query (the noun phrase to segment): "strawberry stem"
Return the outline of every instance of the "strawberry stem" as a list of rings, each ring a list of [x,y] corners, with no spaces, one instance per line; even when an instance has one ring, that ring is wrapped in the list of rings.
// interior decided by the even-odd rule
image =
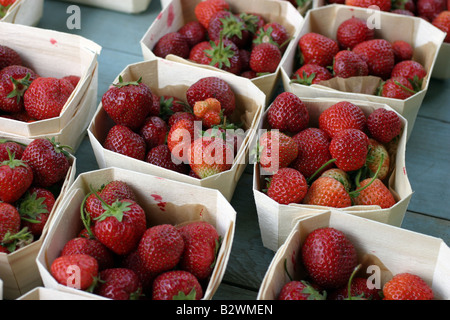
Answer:
[[[363,187],[358,188],[355,190],[351,192],[349,192],[349,195],[352,197],[357,197],[361,191],[365,189],[371,185],[377,178],[382,166],[384,159],[384,154],[381,154],[381,158],[376,172],[368,184],[367,184]]]
[[[403,89],[413,94],[414,94],[416,93],[417,92],[405,86],[399,82],[398,81],[394,81],[395,84],[399,86]]]
[[[322,170],[332,163],[336,161],[336,159],[331,159],[324,164],[312,175],[307,179],[307,183],[309,184]]]

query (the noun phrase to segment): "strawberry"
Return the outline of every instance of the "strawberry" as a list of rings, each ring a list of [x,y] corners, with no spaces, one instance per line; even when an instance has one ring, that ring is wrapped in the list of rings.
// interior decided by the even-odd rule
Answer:
[[[368,279],[360,277],[356,277],[351,279],[350,286],[350,295],[348,290],[349,286],[347,284],[336,290],[329,296],[329,300],[382,300],[382,291],[376,288],[369,288],[368,283]]]
[[[149,113],[147,116],[147,117],[152,116],[160,116],[161,107],[160,105],[161,97],[154,93],[152,93],[152,102],[149,107],[150,109]]]
[[[137,81],[124,82],[122,77],[119,75],[119,82],[111,86],[103,95],[101,100],[103,108],[111,118],[115,124],[127,126],[132,130],[136,130],[142,126],[148,116],[153,100],[151,90],[146,84],[142,83],[142,79],[138,79]]]
[[[190,48],[194,47],[197,44],[201,42],[206,41],[207,37],[207,32],[205,28],[199,21],[190,21],[183,25],[177,32],[184,36]]]
[[[163,225],[158,225],[148,228],[143,235],[138,245],[139,256],[143,265],[148,272],[157,273],[161,273],[173,269],[179,262],[183,253],[185,245],[183,238],[177,228],[169,224],[161,224]]]
[[[81,290],[88,290],[94,283],[95,277],[98,277],[98,263],[96,259],[86,254],[75,254],[73,255],[61,256],[55,259],[52,263],[50,269],[51,274],[59,284]]]
[[[441,12],[432,20],[432,24],[444,32],[446,32],[446,36],[444,40],[445,43],[450,43],[450,7],[446,10]]]
[[[434,300],[434,295],[433,290],[420,276],[410,273],[401,273],[395,275],[392,279],[385,283],[383,287],[383,300]]]
[[[400,118],[396,112],[391,110],[387,110],[383,108],[379,108],[374,111],[368,116],[367,121],[367,126],[371,136],[378,141],[382,143],[387,143],[400,134],[402,129],[402,123]]]
[[[144,160],[146,152],[146,143],[143,137],[133,131],[128,127],[124,125],[114,125],[108,132],[103,145],[105,149],[139,160]]]
[[[431,23],[436,17],[439,13],[446,10],[446,1],[444,0],[417,0],[416,4],[417,8],[417,12],[418,16],[426,20]]]
[[[144,294],[147,292],[151,292],[151,287],[155,278],[158,274],[147,271],[139,256],[138,248],[132,251],[132,252],[125,256],[120,265],[123,268],[131,269],[135,272],[139,279],[142,285],[142,290]]]
[[[384,97],[403,100],[407,99],[416,93],[412,85],[408,80],[408,79],[402,76],[395,76],[381,83],[381,90],[380,95]]]
[[[251,51],[250,51],[246,49],[241,49],[239,50],[241,69],[241,73],[245,72],[246,71],[251,71],[250,64]]]
[[[147,149],[149,150],[153,148],[166,142],[166,137],[168,130],[167,123],[161,118],[157,116],[152,116],[147,118],[143,125],[140,129],[139,134],[144,138],[146,145]]]
[[[215,227],[209,223],[202,221],[195,222],[191,222],[179,228],[185,244],[185,248],[180,261],[180,269],[190,272],[199,280],[205,280],[211,275],[215,265],[216,256],[220,246],[220,237]]]
[[[224,0],[207,0],[199,2],[195,7],[194,12],[195,16],[200,23],[207,29],[209,25],[209,22],[211,18],[216,12],[224,10],[229,10],[230,8],[229,4]]]
[[[281,168],[268,180],[267,193],[268,197],[274,200],[280,204],[301,203],[305,196],[307,192],[308,188],[307,182],[305,178],[298,170],[291,168]]]
[[[196,118],[194,114],[190,112],[178,111],[180,112],[176,112],[171,116],[170,116],[168,120],[168,125],[170,129],[177,121],[182,119],[186,119],[194,121],[196,120]]]
[[[346,129],[338,132],[332,139],[330,143],[330,153],[332,158],[336,159],[336,166],[346,172],[358,170],[365,164],[368,152],[369,141],[367,135],[359,129]]]
[[[329,227],[324,227],[315,230],[308,234],[301,248],[301,255],[303,264],[307,273],[313,282],[326,289],[333,288],[338,288],[347,283],[354,269],[357,265],[357,255],[356,250],[353,244],[342,231]]]
[[[400,62],[395,65],[392,71],[391,76],[392,78],[397,77],[404,77],[410,81],[413,87],[414,91],[420,91],[422,88],[422,83],[423,79],[427,74],[427,72],[423,65],[418,62],[411,60],[406,60]]]
[[[267,119],[272,129],[277,129],[284,132],[297,133],[305,129],[309,123],[309,112],[306,106],[299,97],[292,93],[288,92],[283,92],[276,97],[269,109],[267,113]]]
[[[22,65],[22,60],[20,54],[15,50],[9,47],[4,45],[0,45],[0,70],[8,66],[15,65]]]
[[[354,199],[354,205],[378,205],[383,209],[392,207],[396,202],[392,194],[389,190],[383,183],[380,179],[376,179],[372,182],[372,178],[368,178],[360,182],[360,188],[356,189],[357,195]],[[359,189],[364,187],[370,183],[371,184],[359,192]]]
[[[154,165],[170,170],[181,173],[186,174],[188,173],[188,166],[183,163],[176,163],[172,158],[172,154],[169,147],[165,144],[154,147],[147,154],[145,160],[147,162]]]
[[[136,273],[130,269],[124,268],[110,268],[100,271],[99,276],[100,280],[98,286],[96,286],[94,293],[101,296],[114,300],[137,300],[140,298],[142,291],[142,285]]]
[[[259,139],[258,162],[263,169],[270,173],[275,173],[280,168],[288,167],[298,156],[298,146],[293,138],[277,130],[272,130],[263,133]]]
[[[177,97],[169,95],[162,95],[159,99],[159,105],[158,110],[159,110],[157,115],[163,119],[164,121],[168,121],[169,118],[174,114],[178,112],[190,112],[192,111],[191,107],[187,105],[184,101]]]
[[[374,30],[369,28],[366,22],[360,18],[352,17],[342,22],[338,27],[336,34],[336,38],[340,48],[345,50],[354,48],[358,44],[365,41],[374,39]]]
[[[395,62],[395,58],[393,49],[391,43],[386,40],[382,39],[374,39],[372,40],[368,40],[360,43],[355,46],[352,51],[360,55],[366,62],[368,66],[370,75],[381,77],[382,79],[386,79],[390,77]]]
[[[68,80],[72,84],[74,88],[76,88],[81,79],[79,76],[75,75],[67,75],[69,76],[64,76],[62,79]]]
[[[198,53],[192,53],[200,57],[191,57],[193,61],[204,64],[208,65],[213,66],[220,69],[237,75],[241,72],[241,66],[239,49],[234,42],[226,38],[220,38],[220,39],[213,41],[208,42],[208,45],[203,46],[201,42],[199,45],[199,48],[195,48],[197,52],[200,48],[203,52],[203,57],[200,52]]]
[[[4,202],[0,202],[0,244],[2,244],[6,235],[9,234],[15,234],[19,232],[21,224],[20,215],[16,208],[12,205]]]
[[[195,102],[193,109],[194,114],[197,118],[201,120],[204,127],[206,128],[210,128],[216,125],[218,125],[222,122],[221,115],[221,106],[220,101],[214,98],[208,98],[204,101],[199,101]]]
[[[153,287],[152,300],[200,300],[203,296],[203,290],[200,284],[194,275],[186,271],[180,270],[175,271],[169,271],[161,274],[154,280]]]
[[[184,35],[178,32],[169,32],[161,37],[155,45],[153,49],[153,53],[158,57],[163,58],[170,54],[176,55],[182,58],[188,58],[190,49],[188,42]]]
[[[416,1],[414,0],[393,0],[392,3],[391,12],[395,10],[406,10],[413,13],[416,12]]]
[[[377,176],[381,180],[386,179],[388,175],[390,167],[390,157],[388,152],[385,146],[379,142],[372,138],[369,138],[369,150],[366,162],[366,165],[370,171],[374,174],[377,172],[380,162],[383,160],[382,164]]]
[[[16,142],[3,139],[0,139],[0,164],[4,161],[9,160],[9,156],[8,151],[8,149],[10,153],[15,155],[15,159],[16,159],[20,160],[22,156],[24,149],[22,145]]]
[[[328,80],[334,77],[328,69],[318,65],[312,64],[305,64],[296,70],[292,77],[292,83],[298,83],[304,85],[318,84],[322,81]]]
[[[344,50],[337,53],[334,59],[333,66],[334,75],[337,77],[346,78],[358,76],[367,76],[369,73],[368,65],[367,64],[362,57],[355,53],[348,50]]]
[[[176,164],[178,164],[182,162],[187,163],[189,162],[188,150],[193,141],[198,137],[198,133],[201,129],[201,122],[194,121],[190,119],[181,119],[174,124],[170,129],[168,133],[167,139],[167,143],[168,147],[171,152]]]
[[[21,216],[22,226],[27,228],[35,237],[39,237],[41,235],[55,204],[56,199],[52,192],[43,188],[31,187],[26,193],[24,197],[19,200],[17,205],[19,213]]]
[[[287,46],[290,39],[287,29],[279,23],[275,22],[269,22],[262,27],[258,29],[253,38],[252,43],[253,47],[261,43],[265,43],[269,42],[275,45],[279,48],[281,52],[284,52]]]
[[[220,101],[223,110],[224,116],[228,117],[232,115],[236,107],[235,103],[235,95],[230,85],[224,80],[215,76],[210,77],[206,77],[199,80],[193,84],[188,88],[186,92],[186,96],[188,104],[192,107],[194,106],[196,101],[203,101],[209,98],[215,98]]]
[[[320,176],[323,177],[328,177],[333,178],[343,184],[346,191],[349,192],[352,188],[352,183],[349,176],[346,172],[341,169],[337,168],[330,168],[323,172]]]
[[[265,18],[259,14],[253,13],[243,12],[239,14],[239,16],[244,22],[246,26],[246,28],[250,33],[254,35],[256,32],[266,24]]]
[[[0,72],[0,110],[12,113],[20,112],[25,110],[24,108],[23,97],[25,92],[33,81],[40,76],[31,69],[23,66],[13,65],[2,69]]]
[[[291,163],[291,167],[299,171],[308,179],[316,173],[318,174],[332,167],[334,165],[330,164],[325,167],[319,172],[318,171],[324,164],[331,160],[331,155],[329,151],[330,140],[324,131],[318,128],[310,127],[294,135],[293,138],[298,147],[298,157]]]
[[[33,181],[33,172],[30,166],[26,161],[18,160],[14,158],[14,154],[11,154],[8,150],[9,156],[9,160],[3,161],[0,165],[0,201],[6,202],[11,204],[15,202],[22,197],[31,185]]]
[[[413,56],[414,50],[410,43],[407,42],[402,40],[397,40],[391,43],[394,51],[395,61],[397,63],[406,60],[411,60]]]
[[[389,12],[391,9],[391,0],[345,0],[345,4],[351,6],[361,7],[364,8],[368,8],[371,6],[375,6],[379,7],[379,10]]]
[[[209,39],[213,41],[219,40],[221,36],[231,41],[239,48],[245,47],[249,39],[249,33],[243,20],[239,16],[232,13],[229,11],[223,10],[217,12],[212,16],[210,20],[207,28]]]
[[[199,64],[210,65],[212,61],[212,57],[208,56],[207,56],[205,51],[210,50],[212,50],[212,44],[208,41],[202,41],[193,46],[190,52],[188,59],[194,62]],[[223,50],[219,52],[224,52],[231,57],[234,57],[234,52],[230,52],[229,50]]]
[[[112,252],[108,248],[95,238],[76,237],[69,240],[64,246],[61,252],[60,256],[72,255],[77,254],[85,254],[91,256],[97,260],[98,264],[99,271],[110,268],[114,267],[114,258]]]
[[[348,207],[352,205],[352,200],[349,194],[342,183],[335,179],[327,176],[322,176],[324,177],[320,177],[313,182],[309,188],[307,193],[303,201],[304,204],[313,205],[324,206],[338,208],[343,208]]]
[[[349,128],[358,129],[364,132],[366,125],[366,117],[364,113],[361,108],[354,104],[346,101],[341,101],[331,106],[322,112],[319,117],[319,128],[325,132],[332,139],[336,133],[344,129],[351,129]]]
[[[393,13],[409,16],[410,16],[414,17],[415,15],[414,13],[408,10],[402,9],[396,9],[390,12]]]
[[[262,43],[255,46],[251,52],[250,61],[250,68],[257,73],[273,73],[277,70],[278,66],[281,61],[282,55],[280,49],[276,46],[270,43]]]
[[[321,65],[319,66],[326,67],[332,65],[334,56],[339,52],[339,47],[338,43],[334,40],[318,33],[311,32],[306,34],[301,37],[298,44],[303,61],[303,64],[307,64],[311,63]]]
[[[278,296],[278,300],[326,300],[326,294],[325,292],[321,294],[317,288],[316,288],[308,282],[303,280],[299,281],[293,280],[285,284],[282,288]]]

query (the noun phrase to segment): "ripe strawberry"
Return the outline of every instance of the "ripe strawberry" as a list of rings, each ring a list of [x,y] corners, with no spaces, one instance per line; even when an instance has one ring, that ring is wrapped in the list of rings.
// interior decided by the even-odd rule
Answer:
[[[207,279],[211,275],[215,265],[216,256],[220,246],[220,237],[215,227],[209,223],[202,221],[195,222],[191,222],[179,228],[185,244],[185,249],[180,261],[180,268],[193,274],[199,281]]]
[[[244,22],[248,31],[253,35],[261,28],[266,24],[265,18],[259,14],[253,13],[243,12],[239,14],[240,17]]]
[[[439,13],[446,10],[446,1],[444,0],[417,0],[416,4],[417,8],[417,12],[418,16],[426,20],[431,23]]]
[[[179,162],[172,159],[172,154],[169,148],[166,144],[162,144],[153,148],[148,152],[146,156],[145,161],[149,163],[166,169],[185,174],[189,173],[188,172],[188,166],[183,163],[177,163]]]
[[[12,113],[20,112],[25,110],[24,108],[23,97],[25,92],[33,81],[39,77],[32,69],[23,66],[13,65],[2,69],[0,72],[0,110]]]
[[[284,26],[279,23],[275,22],[269,22],[262,27],[257,30],[253,38],[252,43],[253,47],[261,43],[265,43],[269,42],[275,45],[279,48],[281,52],[284,52],[287,47],[289,39],[290,39],[289,34],[287,30]]]
[[[375,179],[370,185],[368,185],[372,179],[373,178],[368,178],[360,182],[360,186],[356,190],[357,195],[354,199],[354,205],[378,205],[383,209],[392,207],[396,202],[390,190],[386,187],[380,179]],[[359,190],[367,185],[368,186],[362,190]]]
[[[422,88],[422,83],[423,79],[427,74],[427,72],[423,65],[415,61],[411,60],[407,60],[399,62],[395,65],[391,73],[391,77],[404,77],[408,79],[411,83],[413,87],[414,91],[420,91]]]
[[[377,176],[380,180],[384,180],[388,175],[390,168],[390,156],[385,146],[379,142],[372,138],[369,138],[369,150],[366,162],[368,168],[374,175],[377,171],[379,166],[382,159],[383,161],[380,169]]]
[[[375,76],[381,77],[382,79],[386,79],[390,77],[395,62],[395,58],[393,49],[391,43],[386,40],[382,39],[375,39],[371,40],[368,40],[358,44],[354,47],[352,51],[360,55],[366,62],[369,68],[369,74]]]
[[[194,121],[190,119],[181,119],[174,124],[170,129],[167,138],[167,145],[173,156],[174,160],[177,160],[177,164],[181,162],[189,163],[189,157],[188,150],[193,141],[198,137],[198,133],[201,129],[201,122]]]
[[[301,257],[307,273],[313,282],[324,288],[338,288],[347,283],[354,269],[357,265],[357,255],[356,250],[353,244],[342,231],[329,227],[323,227],[315,230],[308,234],[301,248]]]
[[[374,111],[368,116],[367,121],[367,126],[370,134],[373,138],[382,143],[387,143],[400,134],[402,129],[402,125],[401,120],[397,113],[391,110],[387,110],[383,108],[379,108]]]
[[[67,75],[69,76],[64,76],[63,79],[69,80],[71,82],[74,87],[75,88],[76,88],[78,84],[81,79],[79,76],[75,75]]]
[[[153,49],[153,53],[158,57],[163,58],[170,54],[176,55],[182,58],[188,58],[189,56],[190,48],[187,39],[181,33],[177,32],[169,32],[161,37],[155,45]]]
[[[334,75],[337,77],[346,78],[358,76],[367,76],[369,73],[368,65],[367,64],[362,57],[355,53],[348,50],[344,50],[337,53],[334,59],[333,66]]]
[[[269,109],[267,113],[267,119],[272,129],[277,129],[284,132],[298,133],[306,128],[309,123],[309,112],[306,106],[299,97],[292,93],[288,92],[283,92],[276,97]]]
[[[208,41],[202,41],[193,46],[191,50],[190,49],[190,54],[188,59],[194,62],[199,64],[210,65],[212,61],[211,57],[206,55],[205,51],[208,50],[212,50],[212,44]],[[233,51],[229,54],[234,56],[234,55]],[[226,53],[228,53],[228,51],[222,50]]]
[[[18,202],[17,206],[20,216],[21,214],[22,227],[27,227],[30,232],[37,238],[41,235],[55,204],[56,199],[52,192],[43,188],[31,187],[26,193]]]
[[[364,113],[361,108],[354,104],[346,101],[342,101],[335,104],[331,106],[322,112],[319,117],[319,128],[325,132],[332,139],[336,133],[344,129],[351,129],[349,128],[358,129],[364,132],[366,125],[366,117]]]
[[[402,9],[395,9],[390,12],[403,15],[410,16],[414,17],[415,15],[414,13],[408,10]]]
[[[139,160],[144,160],[146,152],[146,143],[143,137],[133,131],[128,127],[124,125],[114,125],[109,131],[103,145],[105,149]]]
[[[349,192],[352,188],[352,183],[349,176],[346,172],[341,169],[337,168],[331,168],[329,169],[328,169],[319,176],[324,177],[328,177],[333,178],[343,184],[346,191]]]
[[[339,208],[343,208],[351,206],[352,202],[351,198],[349,194],[342,183],[335,179],[330,177],[324,176],[325,177],[320,177],[313,182],[309,188],[307,193],[303,201],[304,204],[330,207]]]
[[[183,253],[185,245],[183,238],[178,230],[173,225],[167,224],[152,226],[146,230],[138,245],[139,256],[142,263],[148,272],[157,273],[161,273],[173,269],[179,262]]]
[[[188,44],[190,48],[194,47],[195,45],[199,43],[207,40],[207,32],[205,28],[200,22],[196,21],[190,21],[183,25],[178,31],[178,33],[179,33],[185,37]]]
[[[213,66],[222,70],[238,75],[241,71],[240,53],[238,47],[235,43],[230,40],[226,38],[220,38],[219,40],[211,41],[206,45],[200,44],[192,49],[190,57],[193,61],[204,64],[208,65]],[[195,53],[201,50],[203,51],[203,57],[201,52]]]
[[[75,255],[60,256],[53,261],[50,268],[50,272],[57,282],[63,285],[82,290],[87,290],[93,284],[95,279],[98,275],[98,263],[96,259],[86,254],[73,254]]]
[[[9,156],[8,151],[8,149],[10,153],[15,155],[15,159],[16,159],[20,160],[22,156],[24,149],[21,144],[20,144],[16,142],[3,139],[0,139],[0,164],[4,161],[9,160]]]
[[[307,192],[308,188],[307,182],[305,178],[298,170],[291,168],[281,168],[269,179],[267,189],[267,194],[270,198],[274,200],[280,204],[301,203],[305,196]]]
[[[434,294],[432,288],[419,276],[414,274],[408,273],[401,273],[396,275],[383,286],[383,293],[384,297],[383,300],[434,300]]]
[[[133,270],[125,268],[110,268],[100,272],[99,277],[100,281],[94,292],[95,294],[114,300],[137,300],[141,297],[142,291],[142,285],[137,274]]]
[[[202,121],[203,126],[206,128],[210,128],[216,125],[219,125],[222,121],[221,110],[221,106],[220,101],[214,98],[208,98],[204,101],[198,101],[194,104],[193,111],[195,116]]]
[[[395,76],[397,77],[392,77],[386,81],[381,83],[381,90],[380,95],[384,97],[403,100],[407,99],[416,93],[411,83],[405,77],[401,76]]]
[[[9,153],[9,160],[0,163],[0,201],[6,202],[12,204],[22,197],[31,185],[33,181],[33,172],[30,166],[26,161],[18,160],[14,158],[14,154]]]
[[[392,0],[391,12],[398,9],[402,10],[406,10],[413,13],[416,12],[416,1],[412,0],[394,0],[393,2]]]
[[[329,297],[329,300],[347,300],[351,297],[362,298],[368,300],[382,300],[381,294],[381,290],[375,288],[369,289],[366,278],[357,277],[352,280],[350,288],[350,297],[348,291],[348,286],[347,284],[333,292]]]
[[[276,46],[270,43],[263,43],[255,46],[251,52],[250,61],[250,65],[251,69],[257,73],[274,73],[277,69],[282,57],[280,49]]]
[[[445,43],[450,43],[450,7],[446,10],[441,12],[432,20],[432,24],[444,32],[446,32],[446,36],[444,40]]]
[[[4,45],[0,45],[0,70],[1,70],[6,67],[12,65],[22,65],[22,60],[20,54],[15,50],[9,47]]]
[[[347,50],[348,49],[352,49],[358,44],[365,41],[374,39],[374,29],[370,29],[365,21],[359,18],[353,17],[342,22],[338,27],[336,34],[336,39],[341,49]]]
[[[291,167],[301,172],[306,178],[310,178],[314,174],[326,163],[331,160],[331,155],[329,151],[330,140],[324,131],[318,128],[310,127],[294,135],[293,138],[298,147],[298,157],[291,163]],[[318,174],[332,167],[334,165],[330,164],[317,173]]]
[[[259,139],[258,162],[263,169],[270,173],[275,173],[280,168],[288,167],[298,156],[298,147],[293,138],[277,130],[264,132]]]
[[[74,88],[71,82],[65,79],[60,79],[52,77],[39,77],[33,81],[24,94],[24,105],[25,109],[29,115],[38,120],[42,120],[57,117],[59,116],[64,106],[73,92]]]
[[[121,76],[119,78],[119,83],[113,84],[103,95],[101,100],[103,108],[111,118],[115,124],[127,126],[132,130],[136,130],[142,126],[150,111],[150,107],[152,106],[153,98],[150,88],[139,79],[136,81],[124,82]]]
[[[138,249],[136,249],[125,256],[120,265],[123,268],[131,269],[135,272],[139,279],[142,285],[142,290],[144,294],[151,291],[151,287],[155,278],[158,274],[154,273],[148,271],[142,263],[141,258],[140,260]]]
[[[334,56],[339,52],[339,46],[336,41],[325,36],[317,33],[310,32],[306,34],[301,37],[298,44],[303,60],[303,64],[317,64],[323,67],[326,67],[332,65]]]
[[[203,289],[195,276],[186,271],[180,270],[175,271],[169,271],[161,274],[154,280],[153,287],[152,300],[200,300],[203,296]]]
[[[12,205],[4,202],[0,202],[0,244],[3,243],[4,239],[7,234],[15,234],[19,232],[21,224],[20,215],[16,208]]]
[[[25,111],[21,111],[21,112],[4,115],[0,115],[0,117],[8,118],[11,119],[23,122],[31,123],[32,122],[36,121],[38,120],[32,117],[24,110]]]
[[[182,119],[186,119],[194,121],[196,120],[196,118],[194,114],[190,112],[178,111],[180,112],[176,112],[171,116],[170,116],[168,120],[168,125],[170,129],[177,121]]]
[[[159,97],[158,112],[156,115],[160,116],[164,121],[168,121],[169,118],[174,114],[178,112],[192,112],[192,108],[179,98],[174,96],[168,95],[163,95]]]
[[[147,150],[151,149],[166,142],[166,138],[168,131],[167,123],[161,118],[157,116],[149,116],[145,121],[139,132],[142,137],[143,137],[146,144]]]
[[[64,256],[78,254],[85,254],[91,256],[97,260],[98,264],[99,271],[110,268],[114,267],[114,258],[112,252],[108,248],[95,238],[75,237],[77,238],[70,239],[64,246],[61,252],[60,256]]]
[[[397,40],[391,43],[394,51],[395,61],[397,63],[398,63],[405,60],[411,60],[413,56],[414,50],[410,43],[407,42],[402,40]]]
[[[216,12],[224,10],[229,10],[230,8],[229,4],[224,0],[205,0],[207,1],[202,1],[197,4],[194,9],[194,13],[198,21],[207,29],[211,18]]]
[[[359,129],[346,129],[338,132],[332,139],[330,143],[330,151],[332,158],[336,159],[336,166],[346,172],[358,170],[365,164],[368,152],[369,141],[367,135]]]
[[[331,79],[333,76],[328,69],[318,65],[312,64],[305,64],[296,71],[292,77],[292,81],[291,82],[300,84],[305,85],[318,84],[322,81]]]
[[[285,284],[282,288],[278,296],[278,300],[326,300],[326,294],[325,292],[321,294],[317,288],[316,288],[308,282],[303,280],[299,281],[293,280]]]
[[[239,16],[234,14],[226,10],[222,10],[217,12],[212,16],[210,20],[207,28],[209,39],[213,41],[219,40],[221,36],[232,41],[238,48],[242,48],[246,46],[248,42],[249,38],[249,33],[243,20]]]
[[[196,101],[203,101],[209,98],[215,98],[220,101],[223,110],[224,116],[228,117],[232,115],[236,107],[235,103],[235,95],[230,85],[224,80],[218,77],[212,76],[214,77],[206,77],[199,80],[193,84],[187,89],[186,94],[187,101],[190,106],[193,107]]]
[[[250,71],[250,63],[251,51],[250,51],[246,49],[241,49],[239,50],[241,69],[241,73],[245,72],[246,71]]]
[[[391,9],[391,0],[345,0],[346,5],[359,7],[368,8],[371,6],[378,6],[380,11],[385,11],[389,12]]]

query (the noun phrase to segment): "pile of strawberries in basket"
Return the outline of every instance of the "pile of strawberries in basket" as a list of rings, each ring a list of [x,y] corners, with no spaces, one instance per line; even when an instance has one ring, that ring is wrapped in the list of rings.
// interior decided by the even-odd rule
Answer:
[[[77,236],[66,243],[58,257],[52,262],[50,270],[52,275],[60,284],[89,292],[115,300],[152,299],[157,300],[187,299],[198,300],[202,298],[212,272],[221,239],[214,226],[204,221],[191,221],[175,226],[170,224],[148,225],[145,211],[139,203],[133,190],[127,183],[114,179],[102,187],[87,194],[81,206],[81,217],[84,227]],[[79,266],[81,278],[76,281],[66,271],[69,266]]]
[[[234,74],[243,76],[251,79],[264,74],[275,72],[281,60],[283,54],[291,38],[285,27],[279,23],[267,21],[259,14],[243,12],[241,13],[231,12],[229,4],[224,0],[207,0],[198,3],[195,8],[196,20],[188,22],[176,32],[166,34],[159,39],[153,49],[155,55],[164,58],[169,54],[173,54],[200,64],[211,65]]]
[[[263,175],[267,175],[267,184],[264,190],[269,197],[281,204],[299,203],[342,208],[354,205],[377,205],[384,209],[394,205],[396,201],[386,184],[394,162],[399,136],[403,128],[400,117],[393,111],[382,108],[376,109],[367,118],[361,107],[346,101],[341,101],[324,110],[319,116],[318,127],[309,127],[310,115],[305,103],[292,93],[284,92],[277,96],[267,112],[267,120],[270,128],[259,137],[259,162]]]
[[[0,44],[0,117],[3,117],[26,122],[30,122],[58,117],[69,98],[80,80],[79,76],[71,75],[61,78],[39,76],[32,68],[25,66],[20,55],[14,49]]]
[[[309,32],[301,37],[298,44],[298,49],[301,57],[299,62],[301,66],[292,74],[292,82],[306,85],[317,84],[336,77],[346,79],[354,77],[373,76],[381,79],[378,85],[371,94],[397,99],[407,99],[422,89],[423,78],[428,74],[423,65],[413,59],[414,49],[410,43],[400,40],[390,42],[384,39],[375,38],[375,31],[362,19],[354,17],[344,21],[338,26],[335,39],[313,32]]]
[[[37,139],[26,145],[12,141],[1,139],[0,144],[0,252],[11,253],[32,242],[40,237],[53,209],[57,196],[60,192],[61,184],[65,179],[70,166],[68,158],[62,147],[48,139]]]

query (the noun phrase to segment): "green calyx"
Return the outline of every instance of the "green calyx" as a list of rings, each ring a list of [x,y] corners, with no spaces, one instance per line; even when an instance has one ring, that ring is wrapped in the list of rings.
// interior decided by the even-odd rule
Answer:
[[[257,23],[259,19],[258,18],[258,17],[252,14],[242,12],[244,13],[240,13],[239,17],[243,20],[247,30],[251,33],[255,33],[257,31],[256,26]]]
[[[120,222],[122,222],[125,211],[126,212],[130,210],[131,203],[129,202],[123,202],[118,200],[113,203],[109,205],[99,196],[97,192],[91,190],[91,192],[101,201],[102,205],[102,206],[105,211],[103,214],[96,218],[94,219],[97,221],[102,221],[108,218],[109,217],[114,217]]]
[[[304,85],[310,86],[315,78],[316,77],[316,73],[312,73],[308,76],[304,70],[301,78],[297,73],[294,79],[291,79],[290,83],[298,83]]]
[[[21,160],[17,159],[15,159],[15,153],[11,153],[10,149],[8,148],[7,147],[7,151],[9,158],[9,160],[6,160],[1,163],[0,162],[0,166],[8,165],[11,169],[14,169],[21,166],[25,167],[29,166],[26,163]]]
[[[0,5],[0,18],[3,18],[4,17],[11,6],[11,5],[4,6]]]
[[[8,231],[3,238],[0,244],[0,245],[4,247],[11,253],[15,251],[19,248],[21,248],[29,244],[34,240],[33,235],[29,232],[27,227],[21,229],[18,233],[12,234]]]
[[[216,66],[216,64],[220,70],[224,67],[230,67],[231,65],[230,59],[235,56],[235,52],[231,48],[231,44],[225,47],[223,40],[223,34],[221,33],[218,45],[214,41],[210,41],[211,49],[203,50],[207,57],[211,59],[210,66]]]
[[[265,29],[262,27],[258,30],[257,36],[253,41],[254,44],[270,43],[278,47],[280,47],[278,43],[275,41],[274,41],[272,36],[273,28],[271,27],[267,28],[267,30],[263,30]]]
[[[177,295],[173,296],[172,300],[197,300],[195,299],[196,295],[196,291],[194,287],[193,287],[191,291],[186,295],[184,292],[180,291],[179,292]]]
[[[230,15],[223,18],[219,19],[222,24],[222,28],[221,33],[224,37],[229,38],[236,36],[240,39],[242,39],[242,33],[246,28],[246,26],[244,22],[238,20],[234,15],[235,14],[230,14]]]
[[[45,198],[43,197],[37,198],[37,193],[29,193],[28,191],[24,198],[19,202],[18,210],[22,220],[27,221],[31,223],[40,223],[41,221],[37,219],[42,214],[49,213],[48,209],[45,203],[44,204]]]
[[[64,149],[68,149],[73,150],[72,147],[64,145],[61,145],[59,141],[58,143],[55,139],[55,137],[50,138],[46,138],[47,140],[51,142],[55,149],[56,153],[62,153],[67,157],[71,156],[69,155],[71,154]]]
[[[12,77],[10,77],[10,79],[13,85],[13,89],[7,96],[7,98],[16,98],[17,103],[19,103],[23,96],[25,92],[31,84],[30,77],[31,79],[31,74],[27,73],[25,77],[21,79],[16,79]]]
[[[132,85],[136,86],[140,84],[142,81],[142,77],[141,77],[136,81],[125,82],[124,83],[123,78],[120,74],[119,79],[119,83],[113,84],[114,87],[120,88],[128,86],[132,86]]]
[[[174,113],[173,109],[172,109],[174,101],[173,97],[166,98],[163,96],[161,96],[160,101],[160,117],[165,120],[169,119]],[[178,101],[177,99],[176,103],[179,104],[183,105],[183,111],[186,112],[193,113],[192,109],[188,104],[183,101]]]

